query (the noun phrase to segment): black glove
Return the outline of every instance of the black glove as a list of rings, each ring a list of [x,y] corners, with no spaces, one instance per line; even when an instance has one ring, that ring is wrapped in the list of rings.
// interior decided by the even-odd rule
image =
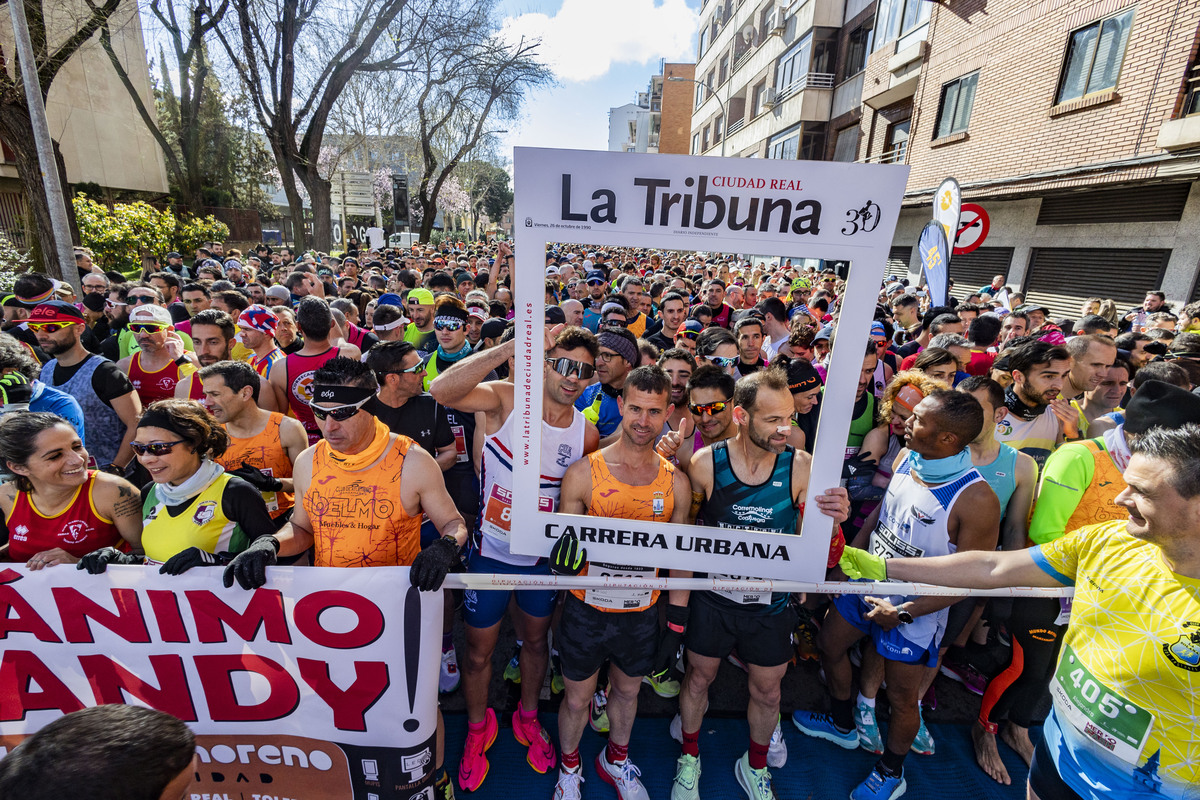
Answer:
[[[140,565],[144,563],[144,556],[131,553],[124,553],[114,548],[106,547],[91,552],[83,556],[77,563],[77,569],[85,570],[90,574],[103,574],[109,564],[128,565]]]
[[[570,576],[579,575],[587,558],[586,549],[581,547],[578,538],[573,534],[568,533],[561,536],[553,547],[550,555],[549,564],[551,570],[554,574]]]
[[[846,486],[851,502],[865,502],[882,498],[886,492],[886,488],[875,486],[872,481],[878,468],[877,464],[863,459],[861,452],[843,462],[842,478],[846,480]]]
[[[443,536],[420,551],[414,559],[410,569],[410,583],[422,591],[435,591],[440,589],[446,576],[459,557],[459,547],[456,539],[452,536]]]
[[[266,582],[265,567],[277,564],[277,555],[280,545],[279,541],[275,536],[268,535],[255,538],[246,549],[237,555],[222,552],[221,557],[231,557],[223,573],[223,583],[226,588],[232,587],[235,580],[243,589],[250,590],[262,587]]]
[[[235,470],[227,470],[228,474],[239,477],[245,480],[261,492],[278,492],[282,490],[283,484],[279,479],[266,474],[259,469],[243,461],[240,468]]]
[[[27,405],[32,401],[33,388],[28,378],[18,372],[13,372],[0,377],[0,405]]]
[[[200,548],[192,546],[170,557],[159,569],[159,574],[179,575],[195,567],[213,566],[221,563],[219,557]]]
[[[689,616],[689,608],[685,606],[667,605],[667,627],[662,635],[655,658],[654,666],[651,677],[660,678],[667,673],[678,660],[679,650],[683,641],[683,635]]]

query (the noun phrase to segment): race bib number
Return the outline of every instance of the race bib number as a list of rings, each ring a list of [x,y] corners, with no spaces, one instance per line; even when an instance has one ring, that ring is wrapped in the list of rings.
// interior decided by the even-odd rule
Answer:
[[[1073,597],[1059,597],[1060,610],[1054,624],[1060,626],[1069,624],[1071,614]]]
[[[614,611],[631,611],[640,610],[650,607],[653,596],[653,589],[590,589],[585,591],[585,602],[596,608]],[[640,578],[655,577],[657,572],[656,568],[617,565],[590,561],[586,575],[619,578]]]
[[[498,485],[493,485],[491,493],[487,500],[484,511],[484,521],[488,524],[490,533],[507,542],[510,536],[511,512],[511,491]]]
[[[735,603],[742,605],[762,605],[771,603],[771,593],[767,591],[746,591],[717,588],[713,592]],[[711,577],[718,580],[740,581],[750,579],[746,576],[712,573]]]
[[[1070,646],[1065,646],[1050,686],[1054,704],[1064,722],[1069,724],[1087,739],[1126,763],[1137,764],[1154,723],[1154,715],[1112,690],[1095,677]]]
[[[272,514],[277,513],[279,509],[278,493],[263,491],[261,493],[267,507],[268,512]],[[273,469],[269,467],[265,467],[260,469],[265,475],[273,477]]]
[[[450,425],[454,437],[456,453],[456,463],[466,463],[469,459],[468,450],[464,426],[460,425]]]
[[[874,555],[884,558],[895,558],[920,557],[925,553],[923,549],[901,539],[886,525],[880,522],[870,538],[870,550]]]

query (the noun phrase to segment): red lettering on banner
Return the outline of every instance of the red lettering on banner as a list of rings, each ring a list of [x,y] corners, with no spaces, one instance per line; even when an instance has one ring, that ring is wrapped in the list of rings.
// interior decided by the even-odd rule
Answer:
[[[21,595],[15,588],[9,585],[0,585],[0,639],[7,639],[9,633],[32,633],[39,641],[61,643],[61,640],[48,624]],[[16,616],[12,616],[15,610]]]
[[[176,655],[150,655],[148,659],[159,684],[157,688],[106,655],[80,655],[79,663],[92,688],[97,704],[120,704],[128,702],[126,693],[145,704],[188,722],[195,722],[197,718],[182,658]]]
[[[190,639],[179,608],[178,597],[175,592],[167,590],[147,590],[146,595],[154,614],[157,623],[159,636],[163,642],[182,643],[189,643]]]
[[[296,710],[300,698],[299,689],[294,681],[280,664],[270,659],[248,653],[238,654],[196,655],[194,661],[205,695],[211,719],[216,722],[242,722],[267,721],[286,717]],[[231,675],[236,672],[252,672],[266,679],[269,685],[268,697],[252,706],[239,703]]]
[[[384,618],[381,610],[370,600],[352,592],[336,590],[325,590],[311,593],[299,599],[294,607],[293,620],[299,632],[317,645],[337,649],[352,649],[364,647],[377,640],[384,630]],[[322,613],[331,608],[345,608],[354,612],[358,618],[354,628],[343,633],[332,632],[322,626],[320,620]]]
[[[284,609],[282,594],[277,590],[258,589],[252,595],[244,613],[232,608],[210,591],[188,591],[184,593],[188,600],[194,617],[198,641],[202,643],[223,643],[227,641],[225,631],[226,626],[246,642],[252,642],[257,636],[260,628],[264,629],[268,642],[291,644],[291,638]]]
[[[151,639],[143,617],[137,592],[127,588],[114,588],[110,590],[117,609],[115,613],[100,605],[72,587],[53,587],[51,590],[61,619],[64,635],[69,643],[91,643],[95,641],[88,619],[93,620],[129,643],[149,643]]]
[[[328,663],[319,660],[298,658],[297,663],[301,677],[329,706],[334,714],[334,724],[339,730],[356,731],[366,731],[365,713],[382,697],[391,683],[386,662],[354,662],[356,676],[354,682],[344,691],[330,679]]]
[[[22,574],[11,568],[5,568],[0,571],[0,584],[5,584],[17,581],[24,577]]]
[[[5,652],[0,663],[0,722],[23,720],[29,711],[44,710],[57,710],[64,714],[84,709],[84,705],[38,656],[30,652],[10,649]],[[35,685],[42,691],[30,691],[31,685]]]

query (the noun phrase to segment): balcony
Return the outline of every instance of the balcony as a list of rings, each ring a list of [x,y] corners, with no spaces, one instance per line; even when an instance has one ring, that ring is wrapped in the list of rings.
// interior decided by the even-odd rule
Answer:
[[[1169,151],[1180,151],[1200,147],[1200,114],[1194,114],[1190,116],[1164,122],[1160,127],[1157,137],[1156,146]]]
[[[862,100],[864,78],[865,72],[861,72],[841,83],[835,88],[832,102],[831,119],[847,113],[859,107]]]
[[[914,95],[921,75],[921,70],[929,49],[927,41],[921,39],[901,49],[897,49],[892,56],[887,56],[887,47],[873,54],[868,61],[867,71],[879,75],[870,82],[864,82],[862,102],[873,109],[877,110],[901,101]],[[874,69],[882,59],[887,59],[883,70]]]
[[[833,89],[834,74],[828,73],[817,73],[809,72],[776,92],[773,102],[778,105],[804,89]]]
[[[859,160],[855,163],[876,164],[903,164],[905,160],[907,148],[906,142],[887,151]]]

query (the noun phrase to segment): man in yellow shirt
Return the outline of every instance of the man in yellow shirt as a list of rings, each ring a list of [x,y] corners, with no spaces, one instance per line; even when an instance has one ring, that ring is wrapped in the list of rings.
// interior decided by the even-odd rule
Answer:
[[[1200,424],[1150,430],[1131,444],[1131,456],[1123,477],[1128,487],[1114,501],[1128,512],[1128,519],[1087,526],[1051,542],[1021,551],[961,553],[930,559],[882,559],[848,547],[841,563],[849,577],[925,582],[965,588],[1074,585],[1076,589],[1070,621],[1051,686],[1054,708],[1033,758],[1029,780],[1029,797],[1132,800],[1143,796],[1178,800],[1193,796],[1200,779],[1200,744],[1193,727],[1200,709]]]

